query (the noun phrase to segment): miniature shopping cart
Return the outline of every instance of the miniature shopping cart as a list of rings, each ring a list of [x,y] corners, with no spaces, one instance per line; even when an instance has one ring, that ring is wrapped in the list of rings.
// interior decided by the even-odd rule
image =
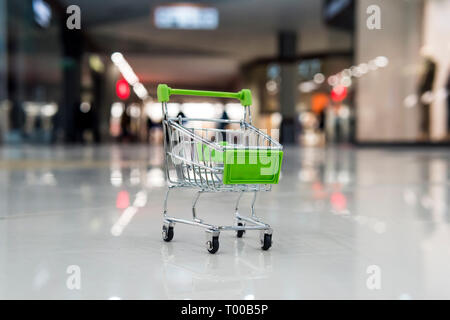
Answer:
[[[270,191],[273,184],[278,184],[283,154],[281,145],[264,132],[252,126],[250,107],[252,102],[250,90],[244,89],[237,93],[225,92],[173,89],[164,84],[160,84],[157,89],[158,101],[162,102],[165,159],[165,173],[169,186],[164,201],[164,209],[163,240],[167,242],[173,240],[175,223],[183,223],[205,228],[207,237],[206,245],[209,252],[214,254],[219,248],[219,235],[221,230],[234,230],[239,238],[248,230],[260,230],[261,249],[268,250],[272,245],[272,228],[257,217],[254,208],[257,192],[262,191]],[[239,120],[191,118],[181,117],[168,117],[168,103],[171,95],[184,95],[208,97],[231,98],[238,99],[243,107],[243,118]],[[239,193],[235,208],[235,224],[230,226],[218,226],[207,223],[197,217],[195,207],[201,194],[207,192],[235,192]],[[168,195],[173,188],[190,188],[198,190],[192,205],[192,220],[181,219],[169,216],[167,212]],[[253,199],[251,205],[251,216],[244,216],[240,214],[238,208],[241,197],[246,192],[253,192]]]

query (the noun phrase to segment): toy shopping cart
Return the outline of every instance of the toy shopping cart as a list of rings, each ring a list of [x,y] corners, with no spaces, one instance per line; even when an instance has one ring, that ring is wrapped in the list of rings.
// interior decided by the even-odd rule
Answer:
[[[272,228],[257,217],[254,208],[257,192],[262,191],[270,191],[273,184],[278,184],[283,154],[281,145],[264,132],[252,126],[250,106],[252,102],[250,90],[244,89],[237,93],[225,92],[173,89],[164,84],[160,84],[157,89],[158,101],[162,103],[165,158],[165,173],[169,186],[164,201],[164,209],[163,240],[167,242],[173,240],[175,223],[183,223],[205,228],[207,237],[206,245],[209,252],[214,254],[219,248],[219,235],[222,230],[231,230],[236,232],[239,239],[248,230],[260,230],[261,249],[268,250],[272,245]],[[243,118],[239,120],[193,118],[180,117],[168,117],[168,103],[171,95],[184,95],[208,97],[231,98],[238,99],[243,107]],[[235,224],[230,226],[218,226],[207,223],[197,217],[195,208],[201,194],[207,192],[235,192],[239,193],[235,208]],[[168,195],[173,188],[192,188],[198,190],[192,205],[192,220],[181,219],[169,216],[167,212]],[[244,192],[253,192],[253,198],[251,206],[251,216],[240,215],[238,209],[240,200]]]

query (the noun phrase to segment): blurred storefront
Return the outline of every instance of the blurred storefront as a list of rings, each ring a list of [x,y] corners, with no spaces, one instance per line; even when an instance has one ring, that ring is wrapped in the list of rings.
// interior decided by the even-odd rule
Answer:
[[[255,12],[255,5],[246,4],[241,10],[254,14],[255,25],[251,31],[244,32],[250,24],[235,17],[232,11],[240,2],[213,4],[204,26],[207,30],[196,30],[200,23],[184,25],[169,23],[167,7],[158,2],[132,2],[121,21],[117,10],[105,10],[100,19],[92,12],[96,7],[79,0],[83,16],[82,30],[69,30],[66,25],[68,2],[55,0],[0,1],[0,141],[5,144],[38,143],[161,142],[161,109],[155,98],[156,85],[161,81],[178,87],[211,89],[228,91],[248,87],[254,95],[253,115],[257,126],[268,130],[286,143],[319,146],[331,143],[388,143],[449,142],[449,57],[450,45],[448,41],[450,4],[449,0],[371,1],[304,1],[299,4],[283,1],[277,3],[261,2],[270,7]],[[242,109],[226,100],[195,100],[181,97],[170,105],[172,115],[184,114],[189,116],[240,118]],[[368,7],[380,8],[380,28],[369,28],[368,21],[372,14]],[[148,29],[148,38],[141,37],[149,49],[129,37],[143,26]],[[284,12],[286,21],[277,25],[263,19]],[[214,38],[225,48],[221,51],[207,42]],[[295,12],[311,19],[300,25]],[[239,51],[233,48],[245,43],[250,43]],[[203,103],[201,108],[193,107],[194,103]]]
[[[359,20],[356,32],[356,63],[361,63],[378,55],[385,55],[388,59],[389,65],[381,72],[376,71],[361,78],[358,82],[355,101],[358,109],[357,124],[357,140],[363,142],[437,142],[448,141],[448,84],[450,53],[449,31],[450,25],[448,19],[450,11],[450,1],[421,0],[405,1],[370,1],[362,0],[358,2],[357,16]],[[366,25],[366,8],[374,4],[378,5],[382,13],[380,30],[370,30]]]
[[[59,84],[62,78],[60,63],[61,45],[56,23],[50,23],[49,7],[37,2],[25,1],[8,1],[2,0],[0,14],[1,31],[0,42],[0,53],[2,57],[0,101],[1,107],[1,140],[5,143],[19,143],[25,140],[31,142],[49,142],[51,138],[51,133],[58,107],[58,102],[61,97]]]

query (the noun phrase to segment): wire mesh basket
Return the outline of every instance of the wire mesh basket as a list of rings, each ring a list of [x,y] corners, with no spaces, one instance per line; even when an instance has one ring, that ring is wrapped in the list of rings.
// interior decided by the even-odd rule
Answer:
[[[226,92],[173,89],[161,83],[158,87],[158,100],[162,103],[165,159],[165,173],[169,186],[164,203],[164,215],[163,238],[166,242],[172,240],[174,226],[176,222],[200,226],[206,228],[207,234],[207,248],[210,253],[216,253],[219,245],[218,238],[221,230],[235,230],[240,238],[246,230],[261,230],[262,249],[266,250],[271,246],[272,228],[257,218],[254,212],[254,205],[258,191],[270,191],[273,184],[278,184],[283,154],[282,146],[265,132],[254,127],[251,123],[251,90],[244,89],[236,93]],[[188,118],[180,116],[169,118],[167,104],[171,95],[190,95],[239,99],[243,107],[243,118],[239,120]],[[241,192],[236,204],[235,219],[237,223],[233,226],[217,226],[206,223],[196,217],[195,206],[200,195],[205,192]],[[167,207],[168,197],[171,189],[183,187],[197,189],[197,194],[192,208],[193,214],[193,221],[167,216]],[[251,217],[246,217],[239,214],[238,205],[243,192],[254,192]]]

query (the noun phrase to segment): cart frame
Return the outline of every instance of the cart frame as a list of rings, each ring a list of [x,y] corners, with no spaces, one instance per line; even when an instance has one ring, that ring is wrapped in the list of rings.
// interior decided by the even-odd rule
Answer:
[[[235,93],[229,92],[205,91],[177,89],[170,88],[166,85],[160,84],[158,88],[158,99],[162,104],[164,143],[165,174],[168,185],[168,189],[165,195],[163,209],[163,225],[162,236],[164,241],[171,241],[174,235],[174,227],[176,223],[181,223],[204,228],[206,232],[206,248],[211,253],[217,252],[219,248],[219,236],[221,231],[236,231],[239,238],[248,230],[260,230],[261,249],[267,250],[271,247],[273,230],[270,225],[262,221],[255,213],[255,204],[258,191],[270,191],[273,185],[264,183],[246,184],[223,184],[224,172],[222,160],[225,153],[239,145],[241,150],[256,150],[257,154],[265,152],[269,154],[276,151],[282,152],[282,145],[265,133],[252,125],[250,106],[251,102],[251,94],[250,90],[245,89]],[[168,112],[168,104],[170,95],[190,95],[239,99],[244,109],[242,120],[188,118],[179,116],[170,118]],[[234,219],[236,224],[223,226],[210,224],[197,217],[196,206],[201,195],[209,192],[239,192],[235,205]],[[168,202],[171,191],[176,188],[188,188],[197,190],[192,205],[192,220],[178,218],[168,215]],[[243,194],[253,192],[250,216],[240,215],[239,206]],[[225,129],[226,125],[235,127],[235,129]],[[235,143],[231,146],[227,144],[229,140]],[[226,136],[226,141],[220,141]],[[223,128],[216,128],[217,124]]]

